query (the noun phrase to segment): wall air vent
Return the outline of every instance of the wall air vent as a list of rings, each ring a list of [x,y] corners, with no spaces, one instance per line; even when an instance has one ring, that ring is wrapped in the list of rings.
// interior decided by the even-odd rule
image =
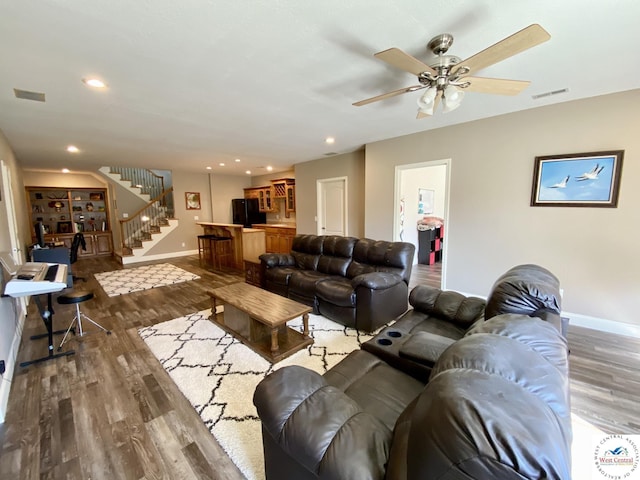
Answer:
[[[333,156],[339,154],[336,152],[327,152],[329,153],[325,153],[324,156]]]
[[[548,97],[568,92],[568,88],[563,88],[565,89],[561,89],[547,92],[541,94],[533,95],[532,94],[532,99],[536,100],[541,98]]]
[[[41,102],[45,102],[45,94],[37,92],[29,91],[14,88],[14,94],[16,98]]]

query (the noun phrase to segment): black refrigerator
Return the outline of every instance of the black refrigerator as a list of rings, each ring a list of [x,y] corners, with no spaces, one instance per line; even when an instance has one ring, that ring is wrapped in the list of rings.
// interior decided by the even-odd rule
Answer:
[[[232,223],[242,225],[245,227],[249,227],[253,224],[266,224],[266,213],[259,211],[258,199],[251,198],[249,199],[232,199]]]

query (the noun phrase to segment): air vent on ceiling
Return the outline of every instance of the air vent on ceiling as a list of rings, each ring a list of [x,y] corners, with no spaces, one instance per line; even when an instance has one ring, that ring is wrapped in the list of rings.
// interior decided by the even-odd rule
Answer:
[[[14,94],[16,98],[41,102],[45,102],[45,94],[43,93],[28,91],[14,88]]]
[[[536,100],[542,98],[560,94],[568,92],[568,88],[563,88],[565,89],[561,89],[547,92],[541,94],[533,95],[532,94],[532,99]]]
[[[324,156],[330,156],[337,155],[337,152],[327,152],[329,153],[325,153]]]

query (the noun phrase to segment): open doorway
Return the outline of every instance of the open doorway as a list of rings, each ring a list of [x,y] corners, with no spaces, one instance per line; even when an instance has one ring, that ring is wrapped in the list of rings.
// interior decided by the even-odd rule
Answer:
[[[394,211],[394,225],[393,234],[394,240],[412,243],[416,248],[416,254],[414,258],[414,277],[428,279],[430,284],[435,284],[443,288],[446,284],[445,278],[447,251],[447,225],[449,201],[449,185],[450,159],[396,166],[395,174]]]

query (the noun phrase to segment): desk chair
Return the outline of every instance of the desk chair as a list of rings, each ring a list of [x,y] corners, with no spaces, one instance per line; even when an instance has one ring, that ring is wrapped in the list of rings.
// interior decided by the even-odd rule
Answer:
[[[74,235],[70,251],[70,265],[76,262],[78,258],[78,252],[80,245],[85,252],[86,250],[86,242],[83,233],[79,232]],[[73,275],[73,281],[80,280],[86,282],[86,278]]]

